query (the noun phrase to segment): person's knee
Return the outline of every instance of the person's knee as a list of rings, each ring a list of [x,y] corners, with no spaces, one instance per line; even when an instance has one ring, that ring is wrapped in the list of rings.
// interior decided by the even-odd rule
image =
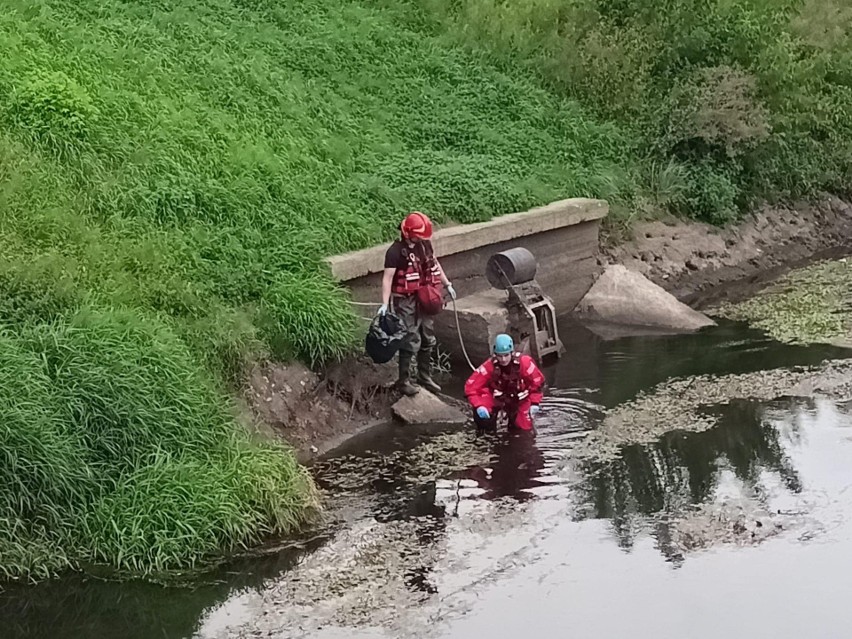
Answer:
[[[532,422],[527,409],[523,411],[519,411],[510,418],[510,423],[520,430],[532,430]]]

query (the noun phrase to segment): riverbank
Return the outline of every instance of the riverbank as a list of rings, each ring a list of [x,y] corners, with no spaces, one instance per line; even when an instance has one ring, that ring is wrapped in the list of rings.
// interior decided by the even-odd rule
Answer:
[[[852,250],[852,207],[848,201],[834,196],[827,196],[818,201],[771,205],[764,205],[748,215],[739,223],[723,229],[699,222],[673,220],[668,223],[658,221],[637,224],[629,241],[603,249],[602,256],[603,263],[617,263],[642,274],[683,301],[700,309],[724,301],[742,299],[791,268],[809,263],[826,254],[841,255]]]
[[[601,617],[588,607],[612,605],[613,587],[629,602],[650,592],[655,596],[624,612],[639,615],[650,605],[663,621],[673,592],[724,604],[735,574],[737,605],[777,602],[776,594],[752,586],[762,558],[803,582],[820,584],[827,596],[847,581],[835,557],[848,549],[850,513],[844,490],[849,484],[849,406],[843,403],[851,376],[842,348],[782,344],[745,324],[725,322],[698,333],[605,341],[577,329],[569,356],[557,362],[535,440],[476,437],[469,429],[384,427],[363,435],[329,458],[313,464],[310,472],[322,490],[326,516],[301,538],[233,559],[211,574],[194,575],[184,587],[164,587],[138,582],[113,583],[73,577],[33,589],[15,588],[0,596],[0,615],[9,618],[7,635],[35,639],[92,634],[144,639],[151,635],[212,639],[226,637],[429,637],[504,636],[491,603],[500,600],[510,612],[519,610],[518,597],[530,596],[555,620],[566,614],[576,629],[579,615],[597,632]],[[807,619],[833,637],[845,621],[844,606]],[[785,614],[800,616],[810,611],[784,605],[772,614],[755,614],[759,628]],[[706,428],[690,428],[681,415],[713,418]],[[815,373],[830,373],[836,366],[837,377],[817,375],[818,388],[800,384]],[[829,551],[830,563],[811,560],[820,547]],[[680,627],[661,636],[674,639],[690,632]],[[605,433],[588,456],[586,444]],[[633,423],[654,425],[654,429],[624,428]],[[782,397],[794,390],[802,399]],[[286,383],[300,385],[296,373]],[[599,455],[618,447],[619,455]]]
[[[702,223],[679,220],[636,224],[629,240],[613,246],[605,246],[598,257],[599,264],[621,264],[644,275],[696,309],[739,300],[754,294],[791,269],[807,264],[827,254],[840,255],[852,250],[852,206],[846,201],[832,196],[815,203],[800,202],[788,205],[764,206],[746,217],[738,225],[723,229]],[[361,357],[347,360],[319,375],[297,364],[265,364],[253,371],[245,395],[255,418],[273,427],[274,432],[295,447],[301,460],[309,461],[370,427],[393,419],[390,407],[397,396],[389,386],[396,377],[394,365],[377,366]],[[287,382],[294,375],[297,381]]]

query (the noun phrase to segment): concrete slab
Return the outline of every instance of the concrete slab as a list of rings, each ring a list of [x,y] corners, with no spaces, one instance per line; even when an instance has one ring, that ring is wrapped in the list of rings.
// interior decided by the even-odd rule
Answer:
[[[692,331],[716,324],[710,318],[680,302],[675,297],[640,274],[629,270],[622,265],[612,265],[607,267],[592,287],[574,309],[574,315],[580,319],[630,326],[661,327],[682,331]]]
[[[489,288],[488,290],[456,300],[459,325],[466,350],[475,367],[490,356],[490,347],[496,335],[507,331],[509,327],[509,314],[505,306],[507,292]],[[455,322],[455,315],[451,306],[435,317],[435,332],[441,347],[460,359],[463,357],[458,335],[458,329]]]
[[[455,424],[462,424],[466,422],[468,417],[458,409],[447,404],[430,392],[422,388],[417,394],[410,397],[404,396],[393,405],[392,409],[395,416],[407,424],[427,424],[432,423]]]

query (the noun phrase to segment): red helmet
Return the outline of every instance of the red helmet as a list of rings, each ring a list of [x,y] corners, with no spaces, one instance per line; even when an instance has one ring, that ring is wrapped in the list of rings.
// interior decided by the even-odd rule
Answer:
[[[428,216],[420,212],[416,211],[409,214],[404,220],[400,226],[401,233],[404,239],[416,239],[429,240],[432,236],[432,223]]]

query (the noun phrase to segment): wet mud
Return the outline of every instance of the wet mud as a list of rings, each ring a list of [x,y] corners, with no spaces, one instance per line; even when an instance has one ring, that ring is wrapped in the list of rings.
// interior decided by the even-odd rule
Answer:
[[[830,196],[818,202],[801,202],[763,206],[749,215],[739,224],[723,229],[706,224],[673,220],[668,223],[659,221],[637,224],[631,240],[605,250],[603,257],[608,263],[619,263],[644,275],[688,304],[704,306],[730,299],[741,300],[771,279],[783,274],[789,269],[806,265],[814,260],[815,256],[848,254],[852,246],[852,207],[849,202]]]

